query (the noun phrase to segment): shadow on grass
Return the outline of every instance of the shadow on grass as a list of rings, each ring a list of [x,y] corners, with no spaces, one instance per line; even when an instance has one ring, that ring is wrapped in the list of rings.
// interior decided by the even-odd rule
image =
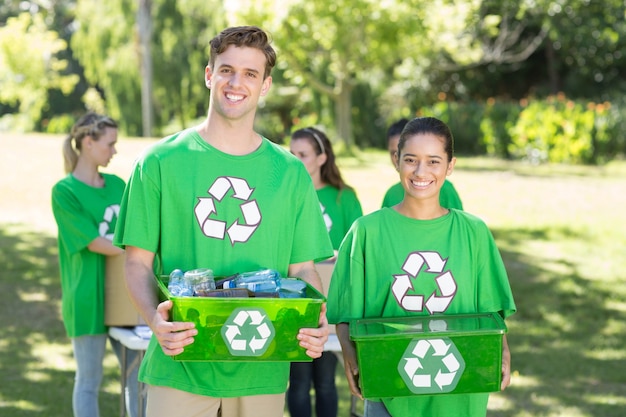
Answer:
[[[612,307],[626,299],[623,277],[583,277],[578,271],[578,264],[593,262],[593,259],[585,259],[583,254],[576,260],[542,253],[527,253],[524,249],[529,242],[554,239],[555,230],[501,230],[493,230],[499,246],[507,249],[501,250],[516,301],[518,312],[508,320],[509,330],[508,340],[512,354],[513,383],[506,391],[496,395],[503,399],[501,409],[489,412],[490,416],[512,417],[517,416],[586,416],[621,417],[625,415],[626,377],[624,370],[624,352],[626,340],[626,310]],[[586,239],[570,229],[558,229],[559,240]]]
[[[67,337],[60,317],[60,304],[61,294],[58,267],[56,238],[44,234],[36,233],[23,226],[0,226],[0,292],[3,300],[0,304],[0,317],[2,321],[2,338],[0,344],[0,361],[2,368],[0,375],[0,415],[16,417],[45,416],[72,416],[72,393],[75,368],[70,341]],[[119,413],[119,396],[111,393],[100,392],[101,416],[113,416]],[[104,385],[120,378],[116,370],[105,367]]]
[[[529,252],[529,243],[553,240],[559,241],[586,240],[570,229],[499,229],[494,232],[508,271],[519,311],[507,321],[510,331],[508,336],[513,358],[513,383],[504,393],[493,394],[498,405],[490,409],[489,416],[508,417],[535,416],[587,416],[622,417],[626,408],[626,376],[624,372],[624,351],[626,344],[626,287],[622,277],[587,277],[580,274],[578,264],[594,261],[581,254],[578,258]],[[22,417],[71,415],[71,397],[74,369],[71,347],[60,319],[60,288],[55,237],[34,232],[25,227],[0,225],[0,291],[3,296],[0,313],[3,322],[0,346],[0,415]],[[101,410],[104,417],[117,415],[119,397],[116,393],[103,391],[100,395]],[[105,367],[105,385],[116,383],[119,373],[114,366]],[[344,381],[339,382],[342,399],[341,416],[345,416],[349,401]],[[345,380],[340,369],[337,376]]]

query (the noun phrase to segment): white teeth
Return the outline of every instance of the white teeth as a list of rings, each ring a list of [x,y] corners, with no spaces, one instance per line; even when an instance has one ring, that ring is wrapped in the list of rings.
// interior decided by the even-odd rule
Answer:
[[[236,101],[242,100],[244,98],[243,95],[226,94],[226,96],[229,100]]]
[[[413,184],[418,187],[424,187],[430,184],[430,181],[412,181]]]

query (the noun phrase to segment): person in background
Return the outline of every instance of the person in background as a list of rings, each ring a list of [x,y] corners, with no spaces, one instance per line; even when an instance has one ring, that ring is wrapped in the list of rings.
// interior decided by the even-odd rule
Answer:
[[[328,322],[337,324],[337,334],[342,348],[346,376],[352,393],[362,398],[355,345],[350,339],[350,322],[355,319],[402,317],[414,315],[490,313],[499,313],[504,319],[513,314],[516,308],[503,261],[490,231],[482,220],[461,210],[443,207],[440,203],[440,192],[447,176],[452,173],[456,160],[453,154],[453,136],[446,124],[436,118],[424,117],[411,120],[404,128],[399,141],[396,166],[405,194],[403,200],[395,206],[382,209],[356,220],[341,245],[330,286],[328,300]],[[445,417],[449,416],[484,417],[487,409],[488,393],[447,395],[425,395],[365,400],[363,417],[403,417],[416,416]],[[395,283],[409,257],[424,254],[446,261],[441,268],[449,279],[446,284],[446,296],[442,297],[432,275],[418,273],[417,277],[410,278],[410,285],[402,295]],[[505,336],[502,343],[502,390],[510,384],[510,353]],[[425,300],[437,294],[438,303],[403,303],[405,295],[420,296]]]
[[[259,98],[268,94],[272,83],[271,71],[276,61],[276,54],[266,33],[256,26],[228,27],[210,41],[210,55],[203,82],[210,91],[207,116],[201,124],[169,136],[149,147],[137,160],[123,198],[114,243],[127,249],[126,278],[131,298],[154,332],[140,369],[139,378],[148,385],[146,413],[151,417],[237,417],[283,417],[290,363],[261,361],[175,361],[172,357],[183,352],[198,333],[194,322],[169,322],[172,301],[159,302],[154,290],[154,276],[171,273],[175,269],[211,268],[216,276],[229,276],[240,272],[274,269],[282,276],[301,278],[321,292],[322,286],[314,263],[334,256],[311,179],[300,161],[283,148],[254,131],[254,122]],[[328,336],[329,328],[323,303],[317,328],[301,328],[296,341],[311,359],[321,357]]]
[[[111,118],[90,112],[79,119],[64,142],[63,148],[66,176],[55,184],[52,190],[52,209],[58,228],[59,261],[62,292],[62,317],[67,334],[71,339],[76,365],[76,371],[72,403],[75,417],[99,417],[98,396],[103,374],[103,361],[108,338],[119,360],[122,347],[119,341],[109,337],[105,319],[105,256],[119,255],[125,252],[111,243],[125,183],[119,176],[99,172],[99,167],[106,167],[116,152],[117,124]],[[130,416],[137,417],[138,385],[136,366],[127,378],[126,404],[130,407]],[[138,360],[138,352],[130,350],[128,354],[128,361]]]
[[[400,135],[404,126],[408,123],[408,119],[402,118],[389,126],[387,133],[387,142],[390,158],[393,165],[396,166],[395,156],[397,152]],[[452,182],[446,179],[441,189],[440,196],[440,203],[443,207],[463,210],[462,202]],[[404,190],[401,183],[398,182],[389,188],[384,197],[381,207],[390,207],[399,203],[404,198]]]
[[[355,220],[363,215],[361,204],[354,190],[345,183],[338,168],[331,142],[322,131],[313,127],[296,130],[291,136],[290,151],[302,161],[313,181],[334,250],[338,249],[345,235]],[[287,400],[288,409],[292,417],[308,417],[312,415],[310,391],[312,384],[315,390],[315,409],[317,417],[336,417],[338,408],[338,398],[335,380],[337,357],[333,352],[325,351],[320,358],[315,359],[311,362],[292,362],[291,367]]]

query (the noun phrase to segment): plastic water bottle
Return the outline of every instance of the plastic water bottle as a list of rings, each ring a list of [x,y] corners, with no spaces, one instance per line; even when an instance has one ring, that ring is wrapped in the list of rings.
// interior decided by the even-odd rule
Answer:
[[[198,296],[207,296],[209,292],[215,290],[216,288],[213,271],[207,268],[199,268],[201,269],[196,269],[185,272],[184,277],[187,283],[187,285],[191,287],[193,295]]]
[[[223,284],[223,288],[246,288],[250,291],[257,293],[270,294],[276,294],[278,291],[278,282],[280,275],[276,270],[269,269],[255,271],[242,273],[237,274],[232,280],[225,281]]]
[[[180,269],[175,269],[169,274],[168,290],[172,296],[192,296],[193,292],[192,288],[186,284],[184,274]]]
[[[296,278],[280,278],[278,282],[279,286],[279,298],[305,298],[306,294],[306,283],[300,279]]]

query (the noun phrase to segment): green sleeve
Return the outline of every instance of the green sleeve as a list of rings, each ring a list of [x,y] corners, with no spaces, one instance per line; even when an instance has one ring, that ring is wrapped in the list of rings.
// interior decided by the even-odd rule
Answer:
[[[57,184],[52,191],[52,208],[55,219],[58,226],[59,240],[64,244],[68,254],[77,253],[85,248],[96,238],[100,236],[97,225],[86,211],[84,206],[79,200],[78,196],[67,186],[63,184]]]
[[[442,207],[448,208],[452,208],[460,210],[463,210],[463,206],[460,198],[455,188],[452,183],[448,180],[446,180],[443,185],[440,192],[440,203]]]
[[[363,250],[359,242],[359,235],[357,231],[357,221],[347,234],[340,247],[330,284],[328,296],[327,311],[327,316],[330,323],[335,324],[343,322],[348,322],[353,319],[363,318],[365,309],[364,301],[365,273],[363,258]]]

